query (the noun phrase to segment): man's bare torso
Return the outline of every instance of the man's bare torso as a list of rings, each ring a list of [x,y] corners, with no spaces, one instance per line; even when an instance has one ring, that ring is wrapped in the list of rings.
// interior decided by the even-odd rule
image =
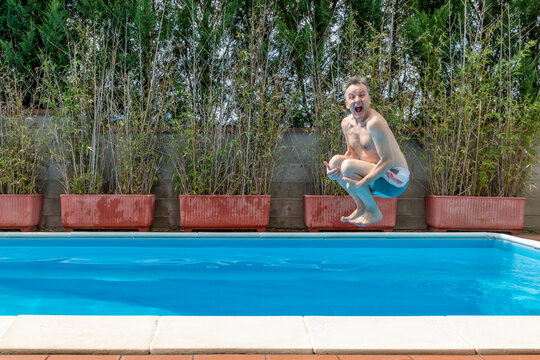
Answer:
[[[390,130],[386,121],[377,111],[371,109],[370,116],[359,124],[351,114],[342,120],[342,127],[348,146],[349,156],[375,164],[379,162],[381,158],[378,152],[372,137],[370,122],[377,121],[385,122],[383,127],[385,130],[383,134],[388,146],[391,150],[393,161],[392,167],[398,167],[407,168],[407,164],[405,159],[394,136]]]

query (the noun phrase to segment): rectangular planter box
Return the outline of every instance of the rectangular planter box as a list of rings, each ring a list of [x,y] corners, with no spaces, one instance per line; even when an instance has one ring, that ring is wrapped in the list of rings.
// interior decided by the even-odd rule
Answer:
[[[517,197],[483,197],[461,196],[431,196],[425,196],[426,218],[427,224],[432,231],[446,231],[450,230],[469,231],[491,231],[508,232],[514,234],[519,234],[523,227],[524,222],[525,202],[525,198]]]
[[[230,230],[256,230],[260,232],[265,231],[269,223],[270,203],[271,195],[179,195],[180,207],[180,215],[181,225],[184,231],[203,230],[215,230],[219,229]]]
[[[386,198],[374,196],[376,202],[383,215],[383,220],[366,226],[360,227],[349,223],[345,223],[340,220],[342,216],[346,216],[352,213],[356,209],[356,205],[353,199],[349,196],[304,195],[303,199],[304,203],[304,222],[309,231],[314,232],[324,230],[374,230],[391,231],[395,227],[397,206],[397,198]]]
[[[39,194],[33,194],[31,195],[0,195],[0,229],[18,229],[21,231],[35,231],[39,225],[41,220],[43,204],[43,195]]]
[[[119,229],[128,230],[148,231],[153,223],[155,203],[155,195],[77,195],[66,194],[60,195],[61,205],[61,213],[62,225],[66,231],[72,231],[75,229]]]

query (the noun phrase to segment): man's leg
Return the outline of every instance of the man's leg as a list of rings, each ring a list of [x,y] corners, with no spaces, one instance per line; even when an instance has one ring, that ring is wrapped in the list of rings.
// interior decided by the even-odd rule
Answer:
[[[346,220],[349,222],[359,226],[365,226],[378,221],[382,220],[382,214],[375,201],[372,192],[367,184],[361,187],[358,186],[358,182],[370,172],[374,169],[373,164],[365,161],[354,159],[349,159],[342,162],[341,170],[343,175],[351,180],[350,181],[346,180],[348,189],[346,190],[352,195],[354,194],[365,205],[365,211],[361,214],[357,214]]]
[[[336,155],[330,160],[329,164],[330,168],[341,168],[342,174],[350,178],[359,180],[366,175],[373,169],[373,165],[371,163],[360,160],[354,159],[341,155]],[[355,202],[358,208],[348,216],[340,218],[343,222],[348,222],[354,219],[357,219],[363,215],[367,207],[364,201],[355,191],[351,191],[356,184],[348,180],[342,179],[336,181],[344,190],[348,192]],[[343,173],[343,163],[345,163],[345,169],[347,174]],[[358,176],[357,174],[363,174]]]
[[[364,212],[365,208],[364,204],[357,195],[349,193],[348,187],[349,181],[343,179],[335,180],[354,200],[357,207],[349,216],[343,217],[342,216],[341,221],[346,221],[351,218],[361,215]],[[335,155],[329,162],[330,169],[334,169],[339,168],[341,171],[341,168],[343,161],[351,159],[343,155]]]

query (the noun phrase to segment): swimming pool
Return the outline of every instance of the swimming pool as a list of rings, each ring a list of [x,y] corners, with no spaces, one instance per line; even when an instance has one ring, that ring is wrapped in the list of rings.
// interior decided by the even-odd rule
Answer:
[[[540,244],[520,240],[510,236],[483,233],[453,234],[434,234],[328,233],[316,234],[294,233],[146,233],[37,233],[29,235],[22,233],[2,233],[0,237],[0,315],[185,315],[340,316],[540,315]]]

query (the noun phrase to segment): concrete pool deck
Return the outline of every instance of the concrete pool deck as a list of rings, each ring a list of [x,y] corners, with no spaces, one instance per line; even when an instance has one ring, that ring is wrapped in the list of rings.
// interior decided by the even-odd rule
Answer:
[[[540,316],[452,316],[418,317],[201,317],[110,316],[19,316],[0,318],[0,353],[9,354],[251,354],[452,354],[456,355],[540,354]]]
[[[455,355],[455,359],[504,359],[490,356],[517,354],[509,359],[540,360],[540,346],[540,316],[396,316],[364,317],[348,316],[336,317],[314,316],[245,316],[239,317],[225,316],[213,317],[191,316],[89,316],[21,315],[17,316],[0,316],[0,354],[34,354],[31,360],[60,359],[57,355],[42,355],[47,354],[111,354],[110,359],[136,360],[127,355],[158,355],[175,354],[187,354],[184,360],[199,360],[194,354],[261,354],[256,358],[238,357],[244,360],[278,360],[278,354],[333,355],[319,359],[346,360],[361,360],[346,355],[373,354],[396,355],[395,359],[422,359],[421,354]],[[522,244],[530,248],[540,249],[540,242],[501,235],[502,239]],[[263,237],[284,237],[285,233],[269,235],[255,235]],[[390,234],[367,234],[355,235],[379,237]],[[333,233],[320,236],[332,237],[349,236]],[[65,360],[80,359],[74,355],[69,355]],[[282,360],[303,359],[300,355],[295,357]],[[11,359],[0,355],[0,360]],[[26,360],[21,357],[12,357],[12,359]],[[93,234],[103,238],[104,233]],[[155,359],[153,356],[146,356],[141,358]]]

